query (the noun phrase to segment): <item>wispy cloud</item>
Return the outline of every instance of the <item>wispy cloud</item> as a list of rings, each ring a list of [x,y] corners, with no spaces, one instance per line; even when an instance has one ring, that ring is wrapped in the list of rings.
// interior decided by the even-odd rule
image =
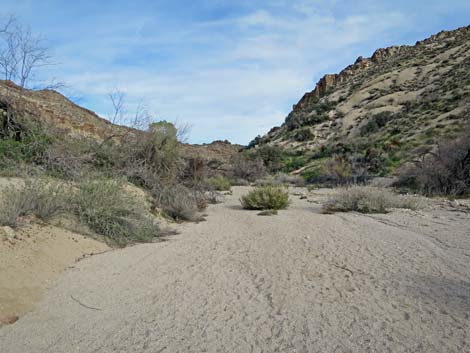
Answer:
[[[40,3],[19,0],[14,2],[7,0],[6,11],[22,8],[21,19],[49,37],[60,65],[53,68],[55,76],[59,76],[83,96],[83,102],[90,108],[99,112],[109,111],[106,93],[116,85],[126,92],[130,110],[144,97],[150,110],[161,118],[189,122],[193,127],[191,142],[200,142],[228,138],[235,142],[246,143],[255,136],[282,122],[285,116],[304,92],[312,89],[315,81],[324,73],[337,71],[360,55],[369,55],[375,47],[414,41],[443,27],[455,27],[465,24],[470,8],[464,1],[456,1],[445,10],[447,15],[441,22],[435,12],[442,11],[438,1],[431,1],[417,13],[414,5],[400,0],[392,7],[388,1],[364,1],[353,5],[347,1],[300,0],[244,1],[214,0],[184,1],[136,1],[131,4],[126,1],[102,2],[87,1],[69,5],[59,1],[45,0]],[[422,27],[416,29],[418,16]],[[449,14],[455,14],[451,21],[447,18]]]

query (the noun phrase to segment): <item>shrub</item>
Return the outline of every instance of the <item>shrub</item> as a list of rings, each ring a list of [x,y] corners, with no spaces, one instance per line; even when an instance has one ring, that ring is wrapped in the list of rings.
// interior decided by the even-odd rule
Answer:
[[[8,137],[1,139],[0,137],[0,168],[5,168],[13,163],[15,164],[20,162],[31,163],[40,163],[42,160],[45,152],[52,141],[50,137],[36,129],[34,130],[28,131],[28,135],[23,136],[19,139]]]
[[[35,179],[27,179],[24,183],[8,186],[0,194],[1,205],[0,214],[0,224],[7,226],[16,227],[19,225],[20,218],[24,216],[34,215],[44,220],[48,219],[63,212],[67,209],[68,205],[64,186],[58,183],[43,179],[33,180]]]
[[[304,127],[300,129],[294,134],[294,139],[299,142],[308,141],[306,140],[311,140],[314,138],[314,134],[311,131],[309,127]]]
[[[291,175],[283,173],[278,173],[275,177],[276,182],[277,184],[288,185],[293,185],[299,187],[305,186],[305,181],[301,176],[295,175]]]
[[[341,189],[338,193],[333,196],[324,204],[323,209],[324,213],[341,212],[356,211],[362,213],[387,213],[390,208],[405,208],[414,209],[418,206],[414,202],[407,200],[397,195],[390,191],[385,189],[367,186],[352,186],[352,187]]]
[[[246,154],[241,153],[234,156],[231,161],[232,167],[232,175],[236,178],[244,179],[250,182],[254,182],[254,181],[263,177],[266,173],[266,169],[264,165],[263,161],[260,157],[253,159],[249,158]]]
[[[286,154],[283,159],[283,167],[282,171],[286,173],[299,169],[305,166],[306,162],[306,159],[304,155],[291,156]]]
[[[264,186],[258,187],[251,191],[246,195],[242,196],[240,200],[243,208],[253,210],[276,210],[283,209],[287,208],[290,202],[288,192],[281,187],[268,185]]]
[[[273,146],[269,146],[265,145],[266,146],[262,146],[255,150],[254,157],[258,157],[262,159],[265,167],[270,172],[274,172],[279,171],[282,167],[282,162],[283,152],[281,148]]]
[[[465,134],[451,142],[447,141],[438,145],[436,149],[423,155],[413,166],[409,166],[402,169],[397,186],[407,187],[430,196],[437,195],[465,196],[470,194],[470,141],[468,138],[470,131],[468,127]]]
[[[173,124],[165,121],[151,124],[148,130],[139,134],[138,136],[130,136],[125,147],[121,148],[121,163],[126,175],[137,183],[150,189],[162,184],[168,185],[175,182],[182,170],[183,166],[180,156],[180,146],[177,139],[177,130]]]
[[[93,231],[104,236],[109,243],[123,246],[129,243],[142,242],[150,241],[159,235],[159,228],[153,221],[152,217],[139,200],[129,193],[123,190],[123,185],[120,181],[108,179],[100,180],[85,181],[78,186],[78,190],[73,198],[73,203],[74,209],[81,221],[90,227]]]
[[[163,188],[158,194],[157,203],[163,210],[165,214],[177,221],[199,221],[203,219],[197,214],[199,210],[201,210],[207,207],[207,200],[204,195],[203,192],[192,190],[182,185],[171,185]]]
[[[366,124],[361,127],[360,131],[361,135],[365,135],[368,134],[373,133],[384,127],[393,117],[393,113],[389,111],[385,111],[376,114],[371,117]]]
[[[229,180],[223,176],[219,175],[218,176],[211,178],[208,179],[208,181],[209,185],[213,187],[215,190],[220,191],[229,191],[231,188],[231,184]]]

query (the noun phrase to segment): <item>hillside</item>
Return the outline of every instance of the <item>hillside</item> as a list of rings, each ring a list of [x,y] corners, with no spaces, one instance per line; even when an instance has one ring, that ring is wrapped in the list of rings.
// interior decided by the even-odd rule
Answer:
[[[118,141],[129,135],[138,135],[140,131],[124,126],[116,125],[100,117],[95,113],[74,103],[59,93],[53,90],[34,90],[22,89],[10,81],[0,80],[0,111],[6,111],[7,105],[13,106],[24,118],[38,123],[44,127],[51,127],[55,134],[59,136],[64,136],[75,139],[84,138],[90,138],[97,141],[103,141],[110,138]],[[189,158],[199,157],[205,160],[213,170],[223,172],[229,169],[229,159],[238,152],[241,146],[232,144],[227,141],[214,141],[213,143],[200,145],[182,144],[182,150],[184,155]]]
[[[386,175],[394,172],[397,168],[418,155],[433,149],[440,140],[453,138],[470,119],[470,26],[451,31],[443,31],[411,46],[396,46],[376,50],[370,58],[359,57],[354,64],[347,67],[338,74],[329,74],[320,79],[313,91],[306,93],[294,107],[282,126],[273,128],[265,136],[256,138],[250,145],[257,147],[269,145],[279,147],[291,154],[290,171],[309,178],[321,175],[332,160],[342,160],[338,164],[349,164],[371,174]]]

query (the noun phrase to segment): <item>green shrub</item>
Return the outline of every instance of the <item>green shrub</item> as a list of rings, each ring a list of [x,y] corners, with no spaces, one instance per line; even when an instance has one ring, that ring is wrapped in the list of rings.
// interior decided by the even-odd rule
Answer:
[[[302,128],[297,130],[294,135],[294,139],[299,142],[308,141],[306,140],[311,140],[314,138],[314,134],[311,131],[309,127],[304,127]]]
[[[123,190],[123,185],[120,181],[103,179],[105,180],[99,180],[85,181],[78,186],[78,190],[73,198],[73,203],[74,209],[82,222],[87,225],[95,232],[104,236],[107,241],[112,244],[123,246],[130,243],[150,241],[159,235],[159,228],[154,222],[150,214],[134,196]]]
[[[251,191],[246,195],[242,196],[240,200],[243,208],[253,210],[276,210],[283,209],[287,208],[290,202],[288,192],[284,188],[276,186],[267,185],[267,186],[258,187]]]
[[[253,152],[251,152],[253,160],[258,157],[262,159],[265,167],[270,172],[274,172],[279,171],[282,167],[282,158],[283,152],[281,148],[274,146],[270,146],[266,145],[260,147]]]
[[[376,114],[371,117],[366,124],[362,126],[360,132],[362,136],[373,133],[377,131],[387,125],[387,124],[393,117],[393,113],[389,111],[385,111]]]
[[[387,213],[390,208],[406,208],[413,209],[417,208],[417,204],[411,200],[407,200],[386,189],[367,186],[353,186],[347,188],[341,189],[323,205],[323,211],[326,213],[341,212],[356,211],[362,213]]]
[[[24,216],[34,215],[44,220],[48,219],[63,212],[68,208],[68,204],[66,196],[65,187],[61,184],[44,179],[26,179],[24,183],[12,184],[4,189],[0,195],[0,224],[6,226],[15,227],[19,226],[20,218]]]
[[[286,155],[283,159],[283,167],[282,171],[286,173],[299,169],[305,166],[306,162],[305,156],[303,155],[294,156]]]
[[[209,185],[213,187],[215,190],[220,191],[229,191],[231,188],[231,184],[229,180],[223,176],[219,175],[218,176],[211,178],[208,179],[208,181]]]
[[[10,165],[13,163],[23,162],[28,163],[40,163],[44,157],[45,152],[52,141],[52,139],[44,133],[37,132],[26,136],[19,140],[12,138],[8,138],[0,139],[0,169]]]

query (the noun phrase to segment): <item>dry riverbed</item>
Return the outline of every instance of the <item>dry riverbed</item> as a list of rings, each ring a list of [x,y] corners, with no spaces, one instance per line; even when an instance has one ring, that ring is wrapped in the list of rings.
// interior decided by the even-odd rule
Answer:
[[[139,245],[86,258],[62,273],[37,307],[15,323],[0,328],[0,348],[5,352],[234,352],[470,352],[470,213],[465,205],[433,200],[421,211],[397,210],[385,215],[362,215],[354,213],[321,214],[321,201],[329,191],[314,191],[306,200],[294,195],[292,206],[276,216],[262,217],[253,212],[240,209],[238,199],[247,188],[236,187],[225,203],[209,207],[207,222],[179,225],[180,234],[160,243]]]

